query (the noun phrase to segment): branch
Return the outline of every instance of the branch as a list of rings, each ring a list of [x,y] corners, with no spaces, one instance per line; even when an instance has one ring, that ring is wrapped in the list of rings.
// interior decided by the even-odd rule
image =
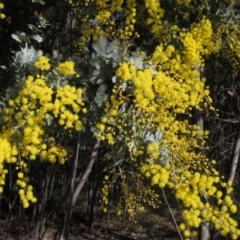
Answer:
[[[75,203],[77,198],[89,175],[92,169],[94,163],[97,158],[98,153],[98,149],[100,145],[100,140],[96,140],[96,141],[93,148],[91,155],[90,160],[87,167],[82,175],[80,179],[80,181],[75,188],[73,195],[72,201],[72,205],[73,207]]]
[[[167,205],[170,213],[172,217],[174,223],[179,235],[181,240],[183,240],[183,238],[177,223],[173,213],[169,204],[167,198],[165,194],[165,192],[163,188],[161,188],[162,190],[163,195],[165,202]]]
[[[236,139],[234,146],[232,157],[232,160],[230,173],[228,179],[229,181],[233,182],[235,175],[236,170],[239,158],[240,146],[240,126],[239,126]]]

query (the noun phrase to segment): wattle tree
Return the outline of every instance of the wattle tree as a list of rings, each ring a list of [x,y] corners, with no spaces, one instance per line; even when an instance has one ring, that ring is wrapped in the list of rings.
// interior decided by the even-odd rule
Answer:
[[[1,71],[13,70],[11,84],[5,88],[1,102],[0,161],[0,191],[3,195],[8,182],[13,190],[18,193],[23,207],[27,208],[32,204],[41,204],[43,200],[38,195],[36,186],[42,184],[38,174],[34,175],[40,165],[69,165],[69,185],[66,195],[67,208],[61,236],[68,237],[72,209],[94,165],[100,163],[99,172],[101,191],[101,204],[103,212],[108,212],[114,187],[118,185],[120,193],[115,213],[120,216],[125,210],[129,219],[134,220],[136,212],[148,205],[155,207],[160,205],[160,195],[166,197],[165,189],[170,190],[182,206],[183,223],[179,223],[173,218],[181,239],[198,239],[202,227],[202,239],[209,239],[209,227],[214,228],[223,236],[230,235],[232,239],[237,239],[240,235],[237,222],[232,215],[237,212],[237,206],[231,197],[233,177],[229,180],[217,170],[216,161],[207,157],[207,140],[209,133],[199,121],[198,116],[205,112],[217,116],[219,111],[214,106],[208,84],[212,80],[207,73],[211,70],[212,59],[224,59],[233,73],[237,74],[240,54],[238,13],[232,1],[205,1],[177,0],[171,1],[149,0],[118,0],[58,1],[62,6],[63,19],[57,24],[51,21],[51,13],[56,6],[41,0],[29,2],[37,23],[27,24],[25,33],[17,31],[11,34],[14,48],[11,54],[11,61],[4,63]],[[2,22],[12,20],[8,15],[8,3],[0,3],[0,18]],[[59,40],[51,44],[51,52],[46,42],[51,40],[51,24],[59,34]],[[82,164],[82,158],[88,159]]]

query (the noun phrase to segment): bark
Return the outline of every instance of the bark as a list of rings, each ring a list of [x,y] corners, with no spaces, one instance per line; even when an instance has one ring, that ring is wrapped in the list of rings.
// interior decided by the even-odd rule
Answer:
[[[73,200],[74,189],[76,174],[77,165],[79,156],[80,143],[78,138],[78,142],[75,151],[75,155],[72,167],[72,175],[70,185],[70,190],[68,203],[68,207],[65,218],[66,218],[65,224],[64,224],[66,227],[65,233],[66,235],[66,239],[68,239],[70,225],[71,215],[72,217]]]
[[[80,193],[91,171],[95,161],[97,159],[99,146],[100,146],[100,140],[96,140],[96,141],[93,148],[91,155],[90,160],[86,169],[85,170],[85,171],[80,178],[80,180],[75,189],[73,195],[72,205],[74,205],[76,201],[76,200]]]
[[[238,164],[240,152],[240,125],[239,125],[237,134],[232,154],[231,163],[231,167],[228,179],[228,181],[231,181],[233,183],[236,171],[237,166]],[[212,235],[211,240],[219,239],[220,236],[220,232],[218,230],[214,230]]]
[[[97,159],[99,146],[100,146],[100,141],[98,140],[97,139],[92,150],[91,157],[90,155],[90,160],[84,172],[80,174],[79,181],[77,185],[75,187],[76,172],[79,154],[80,143],[78,142],[76,147],[74,160],[72,170],[72,174],[70,186],[70,190],[68,202],[68,207],[67,211],[65,215],[63,227],[61,231],[60,238],[58,239],[63,240],[64,238],[64,234],[65,236],[65,240],[68,240],[69,229],[70,227],[70,223],[72,212],[73,206],[74,206],[77,199],[91,171],[95,161]]]
[[[209,240],[210,238],[209,222],[202,222],[202,223],[199,230],[199,240]],[[196,123],[199,127],[200,125],[200,130],[202,131],[204,130],[204,126],[203,113],[201,112],[197,112],[196,115]]]
[[[201,224],[200,235],[200,239],[202,240],[206,240],[210,239],[209,223],[210,222],[204,222]]]
[[[235,174],[239,159],[240,145],[240,127],[239,125],[236,139],[234,146],[232,157],[232,162],[230,171],[229,175],[228,180],[232,182],[234,181]]]

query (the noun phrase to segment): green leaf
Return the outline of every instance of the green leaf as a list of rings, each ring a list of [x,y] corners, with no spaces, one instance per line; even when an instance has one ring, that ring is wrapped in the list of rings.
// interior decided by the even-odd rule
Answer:
[[[18,37],[19,36],[13,33],[11,36],[14,40],[20,43],[22,43],[21,39]]]

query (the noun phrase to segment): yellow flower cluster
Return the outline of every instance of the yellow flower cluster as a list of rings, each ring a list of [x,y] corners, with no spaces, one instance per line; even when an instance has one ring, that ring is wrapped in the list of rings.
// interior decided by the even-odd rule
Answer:
[[[124,1],[122,0],[118,0],[116,1],[112,1],[111,6],[111,11],[112,13],[117,12],[121,12],[122,10],[122,5]]]
[[[206,55],[210,54],[213,50],[212,33],[212,28],[210,20],[204,18],[200,23],[195,23],[191,25],[190,31],[184,34],[183,32],[183,38],[184,54],[182,59],[185,64],[190,64],[191,62],[191,67],[200,66],[202,65],[202,59],[201,54]]]
[[[157,160],[160,154],[159,153],[159,143],[157,142],[151,142],[153,143],[149,143],[147,146],[147,150],[146,150],[148,155],[150,155],[153,159]]]
[[[171,59],[172,54],[175,50],[174,46],[172,45],[168,45],[165,50],[164,50],[162,45],[158,45],[160,46],[157,46],[154,53],[152,57],[152,60],[153,64],[158,65],[158,64],[162,64],[166,62]],[[177,70],[180,67],[174,66],[177,64],[175,64],[171,66]]]
[[[119,100],[117,96],[113,96],[120,93],[121,95],[121,86],[115,86],[112,91],[113,93],[111,97],[110,98],[110,104],[108,101],[105,105],[104,113],[101,117],[99,122],[96,125],[97,130],[98,128],[98,132],[96,136],[101,140],[104,141],[104,140],[108,142],[108,144],[113,145],[115,142],[115,131],[113,130],[118,120],[119,124],[121,120],[121,116],[119,114],[119,108],[123,103],[123,99]]]
[[[29,178],[25,176],[23,172],[19,172],[18,175],[18,180],[16,182],[20,189],[18,192],[22,203],[24,208],[28,208],[30,204],[29,203],[30,200],[33,204],[34,203],[37,201],[36,197],[34,197],[33,190],[33,186],[28,184],[29,180]],[[27,164],[25,163],[22,164],[22,165],[25,169],[27,168]]]
[[[0,193],[4,192],[3,191],[3,188],[5,184],[6,175],[8,172],[8,170],[3,168],[4,167],[1,161],[0,164]],[[4,148],[4,145],[3,146]]]
[[[0,12],[0,19],[4,19],[6,17],[5,14],[4,14]],[[4,5],[1,1],[0,3],[0,9],[1,11],[4,7]]]
[[[73,87],[66,85],[55,90],[48,86],[46,77],[37,75],[36,77],[29,75],[25,82],[25,87],[19,92],[17,97],[13,100],[9,100],[8,105],[4,110],[3,120],[5,124],[1,129],[0,138],[0,191],[2,191],[5,183],[5,176],[7,172],[4,168],[5,163],[15,163],[21,166],[21,170],[18,174],[17,184],[21,187],[19,193],[24,207],[29,207],[29,201],[35,202],[36,198],[33,195],[31,186],[27,184],[29,180],[25,175],[28,171],[27,164],[23,162],[24,159],[35,160],[37,159],[46,160],[52,163],[58,162],[63,165],[67,158],[67,151],[59,144],[49,144],[49,137],[45,131],[46,126],[53,121],[58,120],[59,125],[70,130],[74,128],[79,132],[82,128],[82,123],[78,116],[81,110],[84,114],[87,110],[82,108],[84,104],[82,100],[82,89]],[[50,70],[49,59],[41,55],[35,63],[35,67],[41,70]],[[75,71],[73,63],[68,63],[59,67],[61,73],[68,75]]]
[[[58,67],[57,68],[58,72],[65,76],[70,76],[75,74],[74,67],[74,62],[72,61],[65,61],[64,63],[60,63]]]
[[[223,193],[217,190],[217,184],[220,183],[220,179],[217,174],[214,176],[201,174],[198,172],[192,173],[188,171],[184,171],[183,174],[184,179],[173,187],[176,192],[176,198],[181,200],[185,206],[185,210],[183,212],[183,216],[186,224],[181,224],[180,227],[186,237],[188,237],[188,233],[190,228],[198,228],[203,221],[211,221],[216,228],[220,230],[222,235],[231,234],[232,239],[237,239],[238,236],[240,236],[240,230],[237,229],[237,223],[234,219],[230,217],[229,212],[235,213],[238,210],[232,199],[229,195],[226,195],[223,199]],[[208,203],[204,203],[204,198],[210,199],[211,197],[216,199],[218,204],[222,208],[212,206]],[[232,188],[227,188],[227,194],[231,192]],[[225,183],[221,183],[222,186],[228,186]]]
[[[222,24],[220,29],[219,27],[217,32],[218,36],[218,40],[219,38],[222,40],[221,45],[221,49],[223,53],[230,62],[232,64],[233,68],[237,70],[239,68],[240,50],[240,45],[238,40],[240,36],[240,31],[239,27],[236,23],[232,22],[228,22],[230,23]],[[223,44],[226,43],[228,44]]]
[[[101,10],[103,11],[100,11],[98,15],[96,17],[97,21],[101,24],[101,23],[103,24],[108,21],[111,15],[111,12],[106,10]]]
[[[129,219],[134,221],[137,213],[136,209],[140,211],[144,211],[144,203],[146,203],[154,208],[159,207],[160,202],[159,199],[159,195],[154,192],[151,188],[150,186],[145,186],[142,181],[138,174],[133,172],[129,172],[125,171],[122,168],[121,172],[121,176],[122,176],[120,184],[119,183],[121,190],[121,197],[118,206],[117,215],[121,215],[122,211],[122,209],[125,209],[125,213],[126,212]]]
[[[124,81],[130,80],[134,78],[136,75],[136,69],[135,65],[131,62],[123,62],[125,63],[121,63],[119,68],[116,73],[116,76],[120,78]]]
[[[64,164],[67,156],[67,152],[64,148],[59,145],[55,145],[57,146],[53,146],[48,149],[43,149],[42,153],[41,154],[41,159],[43,160],[47,160],[51,163],[55,163],[58,159],[58,161],[60,164]]]
[[[161,7],[160,5],[160,1],[156,0],[145,0],[145,6],[150,17],[147,19],[147,23],[151,25],[151,30],[154,35],[159,36],[160,36],[162,28],[162,19],[164,15],[165,12],[164,11]]]
[[[126,13],[125,28],[124,26],[122,37],[120,35],[120,38],[124,39],[128,40],[127,39],[133,35],[134,27],[134,25],[136,21],[136,1],[134,0],[129,0],[126,2],[127,8]]]
[[[149,106],[150,102],[154,99],[155,95],[152,88],[153,82],[152,80],[153,76],[153,70],[151,69],[146,69],[142,71],[138,71],[136,75],[133,79],[132,81],[135,88],[134,94],[136,101],[136,106],[145,109]]]
[[[151,180],[151,185],[157,185],[161,188],[165,187],[169,180],[170,174],[169,170],[169,166],[167,165],[163,167],[161,165],[153,163],[149,163],[147,164],[142,164],[140,168],[140,170],[141,174],[145,176],[146,178],[150,178]]]
[[[44,70],[49,70],[51,67],[49,63],[49,61],[50,59],[44,56],[40,56],[39,58],[38,56],[38,60],[35,62],[35,66],[37,69]]]
[[[95,0],[96,6],[102,9],[106,8],[107,6],[107,1],[105,0]]]
[[[109,181],[109,176],[107,175],[104,176],[103,186],[101,190],[101,194],[102,200],[101,198],[102,208],[102,209],[105,214],[108,210],[109,200],[109,191],[111,187],[110,180]]]
[[[82,123],[79,119],[78,113],[81,111],[86,114],[86,110],[85,108],[83,109],[84,104],[82,100],[82,89],[76,89],[75,87],[68,85],[64,85],[66,86],[60,87],[57,91],[56,98],[50,109],[53,113],[55,118],[59,118],[58,123],[62,126],[63,126],[67,129],[71,129],[74,127],[79,132],[82,128]]]
[[[116,76],[120,78],[124,81],[130,80],[134,87],[134,91],[135,103],[136,107],[141,107],[145,112],[152,113],[159,112],[155,117],[155,121],[163,123],[165,122],[160,120],[163,116],[160,112],[165,111],[165,113],[168,108],[177,113],[185,113],[189,109],[195,106],[197,106],[206,99],[211,103],[211,99],[209,96],[209,91],[205,87],[204,83],[205,79],[199,80],[199,72],[195,70],[190,70],[189,74],[183,71],[184,67],[183,64],[181,68],[182,76],[179,75],[180,69],[176,75],[178,75],[177,80],[164,71],[159,71],[156,73],[150,69],[140,70],[136,71],[136,67],[134,67],[133,63],[122,63],[118,71],[116,72]],[[172,54],[174,50],[173,46],[169,46],[166,50],[168,54]],[[156,58],[157,53],[158,51],[154,53]]]
[[[79,46],[81,51],[84,51],[84,47],[86,47],[91,38],[89,37],[93,34],[93,40],[98,41],[101,36],[112,38],[117,36],[120,39],[129,40],[140,36],[135,30],[135,26],[139,19],[142,23],[142,14],[148,13],[149,17],[143,24],[150,25],[152,33],[156,36],[160,37],[165,30],[163,26],[164,9],[160,7],[160,2],[157,0],[144,0],[145,5],[139,4],[134,0],[129,0],[125,2],[125,5],[123,0],[112,1],[101,1],[97,0],[80,2],[82,1],[74,0],[76,1],[69,1],[69,4],[73,7],[72,9],[76,16],[81,15],[82,19],[82,29],[80,41],[77,45]],[[93,14],[96,21],[92,22],[91,27],[88,23]],[[86,8],[84,15],[80,11],[75,9],[81,9]],[[114,17],[121,18],[121,24],[118,24],[119,20]],[[92,9],[95,8],[94,14]]]
[[[57,157],[60,163],[64,163],[67,155],[67,151],[59,146],[52,147],[47,149],[47,146],[44,142],[44,127],[46,124],[46,117],[50,116],[50,112],[54,110],[55,103],[51,104],[53,92],[51,88],[47,86],[43,78],[38,76],[35,80],[33,76],[29,76],[25,81],[26,87],[21,91],[18,96],[14,101],[10,100],[9,105],[10,107],[5,109],[4,112],[5,113],[4,120],[8,127],[19,126],[20,128],[17,133],[19,138],[21,139],[21,143],[18,147],[22,157],[27,157],[32,160],[36,159],[39,154],[43,159],[47,159],[51,162],[55,162]],[[5,161],[16,161],[17,159],[9,156],[5,156]],[[17,153],[16,147],[11,147],[11,151],[9,151],[9,154],[13,153],[15,156]],[[78,128],[81,123],[79,120],[75,122],[75,128]],[[61,96],[61,88],[57,93],[57,97],[59,92]],[[6,132],[7,128],[2,130]],[[10,138],[13,133],[8,137]],[[8,143],[6,141],[5,145]],[[11,144],[8,142],[9,146]],[[58,100],[57,98],[55,102]],[[77,115],[76,119],[78,119]]]

